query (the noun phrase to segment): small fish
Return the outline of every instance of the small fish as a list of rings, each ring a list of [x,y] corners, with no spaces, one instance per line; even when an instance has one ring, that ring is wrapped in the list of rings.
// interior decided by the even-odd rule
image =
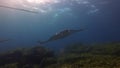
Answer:
[[[9,39],[4,39],[6,40],[0,40],[0,43],[3,43],[9,41]]]
[[[23,11],[31,13],[39,13],[34,11],[24,9],[12,7],[1,5],[0,6],[0,7],[5,8],[12,9],[16,10]]]
[[[58,33],[57,33],[51,37],[46,41],[40,42],[41,41],[37,41],[41,44],[48,43],[46,42],[54,41],[60,39],[64,39],[62,38],[68,37],[68,36],[78,32],[84,31],[84,29],[74,30],[67,29],[63,31],[62,31]]]

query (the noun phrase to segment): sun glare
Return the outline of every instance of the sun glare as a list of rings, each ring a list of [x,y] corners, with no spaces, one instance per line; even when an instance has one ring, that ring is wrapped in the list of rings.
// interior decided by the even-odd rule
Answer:
[[[79,4],[80,6],[78,7],[83,7],[84,5],[85,9],[86,7],[91,9],[90,10],[89,12],[88,10],[88,14],[98,12],[99,9],[95,6],[97,5],[92,4],[90,1],[86,0],[9,0],[5,1],[1,1],[1,3],[0,1],[1,5],[5,6],[3,5],[15,8],[20,8],[24,9],[38,12],[42,13],[46,13],[44,14],[51,12],[56,12],[57,13],[58,11],[58,14],[56,14],[57,17],[59,13],[60,14],[68,11],[68,9],[66,11],[66,8],[72,9],[71,8],[72,5],[73,7],[73,4]],[[81,6],[82,4],[83,6]]]
[[[37,4],[45,4],[52,3],[56,3],[58,1],[54,0],[27,0],[27,2]]]

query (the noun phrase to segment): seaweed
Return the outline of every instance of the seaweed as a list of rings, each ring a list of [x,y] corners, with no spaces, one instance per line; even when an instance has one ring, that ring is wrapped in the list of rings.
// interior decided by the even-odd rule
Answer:
[[[40,46],[27,49],[28,48],[19,49],[13,50],[15,51],[11,51],[4,53],[0,54],[0,68],[120,68],[120,43],[111,43],[101,44],[87,45],[79,43],[74,43],[76,44],[71,44],[67,46],[64,48],[64,52],[60,53],[56,55],[55,52],[47,48]]]

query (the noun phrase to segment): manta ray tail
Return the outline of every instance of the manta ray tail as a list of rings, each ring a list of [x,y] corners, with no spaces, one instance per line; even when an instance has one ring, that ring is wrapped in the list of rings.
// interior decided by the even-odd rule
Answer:
[[[43,41],[38,41],[39,44],[45,44],[47,42]]]
[[[84,31],[84,29],[81,29],[77,30],[73,30],[73,32],[79,32]]]
[[[84,31],[86,29],[78,29],[80,30],[76,30],[79,31]]]

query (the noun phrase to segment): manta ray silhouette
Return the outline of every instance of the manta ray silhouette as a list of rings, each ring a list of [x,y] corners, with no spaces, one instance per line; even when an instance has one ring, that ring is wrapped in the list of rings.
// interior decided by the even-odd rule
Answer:
[[[51,37],[46,41],[40,42],[42,41],[38,41],[38,43],[43,44],[48,42],[53,41],[60,39],[62,39],[69,36],[70,35],[71,35],[78,32],[84,31],[84,29],[74,30],[67,29],[67,30],[62,31],[58,33],[57,33]]]

